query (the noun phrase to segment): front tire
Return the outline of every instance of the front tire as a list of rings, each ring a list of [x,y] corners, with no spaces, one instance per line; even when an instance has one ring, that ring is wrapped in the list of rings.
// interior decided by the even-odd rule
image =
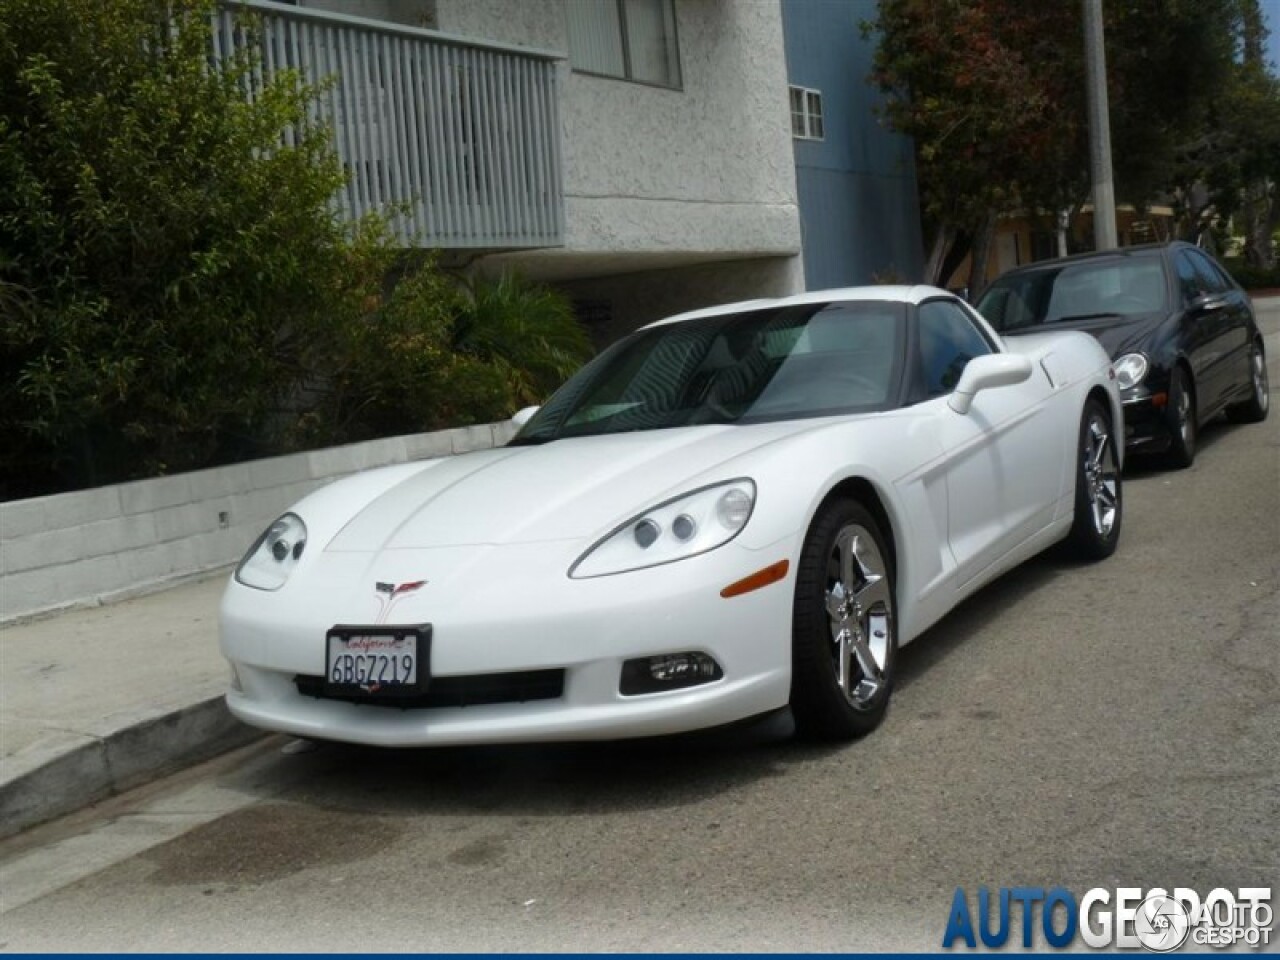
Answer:
[[[1197,405],[1194,389],[1184,368],[1178,365],[1174,367],[1168,399],[1168,417],[1171,442],[1167,455],[1170,465],[1179,469],[1190,467],[1196,456],[1198,433]]]
[[[895,581],[891,552],[875,518],[861,503],[840,498],[823,506],[808,533],[798,566],[793,611],[791,707],[799,737],[816,740],[845,741],[873,731],[884,718],[892,688],[897,647]]]
[[[1256,423],[1266,419],[1269,409],[1269,384],[1263,347],[1260,341],[1255,341],[1251,348],[1249,361],[1252,393],[1248,400],[1228,407],[1226,411],[1228,418],[1234,423]]]
[[[1118,543],[1123,513],[1122,478],[1118,464],[1117,443],[1110,416],[1105,406],[1096,399],[1091,399],[1086,403],[1082,416],[1077,451],[1073,524],[1067,539],[1068,550],[1080,560],[1093,561],[1104,559],[1114,553]]]

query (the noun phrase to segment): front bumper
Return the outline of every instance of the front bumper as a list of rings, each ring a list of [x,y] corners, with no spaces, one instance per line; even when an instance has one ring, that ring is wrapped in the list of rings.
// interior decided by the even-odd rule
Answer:
[[[1168,394],[1164,391],[1152,391],[1140,385],[1132,395],[1122,393],[1122,405],[1124,417],[1126,451],[1133,453],[1158,453],[1168,449],[1172,440],[1168,419]]]
[[[724,600],[718,592],[730,583],[792,553],[792,542],[757,552],[733,543],[705,555],[646,570],[587,580],[570,580],[565,573],[582,544],[566,543],[392,551],[376,554],[325,554],[307,571],[300,568],[281,591],[266,594],[231,581],[221,607],[221,643],[235,677],[226,701],[233,714],[251,725],[301,736],[387,746],[405,746],[608,739],[668,734],[729,723],[785,706],[789,698],[791,617],[795,565],[784,580],[745,595]],[[431,623],[430,676],[458,678],[563,669],[563,694],[553,699],[454,706],[404,708],[317,698],[300,692],[295,677],[324,675],[324,633],[336,623],[374,623],[376,583],[424,580],[428,583],[396,606],[389,623]],[[637,696],[619,694],[621,667],[626,659],[686,651],[709,653],[725,672],[721,679],[694,687]]]

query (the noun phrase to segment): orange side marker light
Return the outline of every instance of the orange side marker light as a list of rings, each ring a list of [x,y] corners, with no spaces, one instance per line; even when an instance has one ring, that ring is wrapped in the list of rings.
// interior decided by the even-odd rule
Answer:
[[[783,559],[727,586],[719,592],[723,598],[730,598],[748,593],[782,580],[786,575],[789,569],[789,560]]]

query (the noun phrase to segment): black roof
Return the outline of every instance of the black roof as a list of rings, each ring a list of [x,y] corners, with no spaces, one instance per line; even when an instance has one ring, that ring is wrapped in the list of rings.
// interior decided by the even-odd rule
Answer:
[[[1179,240],[1135,245],[1102,251],[1089,251],[1068,256],[1037,261],[1012,268],[1004,272],[1000,277],[1073,263],[1120,258],[1136,255],[1146,255],[1155,252],[1185,248],[1195,248],[1193,244]]]

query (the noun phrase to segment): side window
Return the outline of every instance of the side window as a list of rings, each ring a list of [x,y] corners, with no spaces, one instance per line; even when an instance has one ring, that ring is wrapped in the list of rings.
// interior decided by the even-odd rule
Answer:
[[[1184,302],[1188,303],[1205,292],[1204,282],[1196,270],[1186,250],[1178,253],[1175,260],[1179,287]]]
[[[1206,292],[1213,293],[1221,293],[1230,289],[1230,284],[1217,265],[1206,256],[1198,251],[1191,251],[1187,253],[1192,259],[1197,273]]]
[[[990,344],[961,307],[949,301],[936,300],[923,303],[918,309],[920,372],[929,398],[951,393],[970,359],[993,352]]]

